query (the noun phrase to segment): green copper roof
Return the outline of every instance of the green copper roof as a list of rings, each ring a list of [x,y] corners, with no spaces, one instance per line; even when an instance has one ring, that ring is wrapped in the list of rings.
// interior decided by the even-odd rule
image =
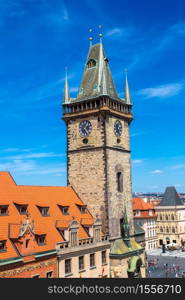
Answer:
[[[22,261],[23,259],[19,257],[13,257],[15,258],[10,258],[2,260],[1,258],[0,261],[0,266],[3,265],[10,264]]]
[[[143,249],[135,240],[134,238],[130,238],[130,247],[128,247],[128,245],[123,239],[119,239],[115,240],[111,248],[110,253],[110,254],[117,255],[121,255],[133,252],[133,251],[137,251]]]
[[[132,258],[131,256],[130,265],[130,266],[128,270],[126,271],[131,272],[132,272],[132,273],[136,271],[137,267],[137,264],[138,260],[141,260],[139,256],[133,256]]]
[[[82,79],[78,95],[76,100],[78,100],[94,96],[103,95],[108,95],[113,97],[116,98],[118,97],[116,91],[115,85],[114,84],[109,66],[108,60],[103,49],[102,43],[98,44],[96,44],[90,47]]]

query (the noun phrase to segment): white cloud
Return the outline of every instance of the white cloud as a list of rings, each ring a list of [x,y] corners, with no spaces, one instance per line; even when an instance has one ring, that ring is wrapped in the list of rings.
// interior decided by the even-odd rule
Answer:
[[[151,62],[155,62],[153,61],[159,59],[160,55],[164,54],[165,52],[163,51],[167,51],[172,47],[176,47],[176,43],[177,39],[182,38],[185,34],[185,22],[180,22],[175,24],[174,24],[165,29],[159,37],[155,39],[151,40],[151,43],[146,42],[144,46],[143,45],[138,54],[138,51],[134,53],[132,61],[127,67],[129,70],[138,66],[140,67],[145,66]],[[140,40],[145,42],[144,38],[140,39]],[[148,43],[148,47],[146,47],[146,43]],[[140,47],[136,47],[137,50]]]
[[[115,28],[108,30],[105,35],[108,37],[114,38],[116,39],[122,37],[122,38],[125,37],[125,38],[131,35],[133,30],[133,28],[129,27],[122,28],[116,27]]]
[[[106,36],[118,35],[122,35],[123,30],[121,29],[123,28],[116,28],[109,30],[106,34]]]
[[[52,174],[56,176],[62,176],[62,174],[66,173],[66,169],[63,165],[60,167],[54,167],[50,166],[50,167],[45,166],[43,169],[43,167],[41,168],[38,167],[38,168],[29,172],[28,175],[47,175]]]
[[[142,131],[133,133],[129,136],[133,137],[137,136],[146,135],[151,133],[155,131],[149,130],[151,131]]]
[[[144,164],[144,160],[138,159],[133,159],[132,162],[133,167],[138,167],[143,165]]]
[[[162,85],[152,88],[148,88],[139,90],[137,93],[138,95],[142,95],[146,97],[147,98],[152,98],[156,97],[161,98],[169,97],[177,95],[184,89],[184,84],[182,83],[174,83],[170,84]]]
[[[176,184],[174,185],[176,188],[181,187],[183,186],[180,184]]]
[[[63,13],[63,19],[67,21],[69,20],[69,16],[68,11],[66,8],[64,8]]]
[[[28,159],[32,158],[30,159],[36,158],[34,159],[41,158],[56,157],[61,157],[65,155],[66,154],[58,154],[51,152],[40,152],[42,153],[37,153],[21,154],[7,157],[7,159]]]
[[[170,31],[175,34],[181,35],[185,35],[185,22],[180,22],[178,23],[177,23],[172,26],[171,25]]]
[[[34,161],[24,161],[19,159],[15,159],[10,162],[2,163],[0,165],[0,170],[2,171],[6,171],[15,172],[13,171],[20,173],[27,171],[27,172],[32,170],[36,168],[36,165]]]
[[[185,168],[185,164],[179,164],[172,166],[171,169],[178,169]]]
[[[66,171],[66,169],[64,165],[62,164],[48,164],[40,165],[34,161],[32,160],[25,160],[18,159],[14,160],[10,161],[12,162],[1,163],[0,166],[0,170],[3,171],[8,171],[11,173],[22,175],[29,175],[27,176],[34,175],[47,175],[51,174],[58,176],[64,174]]]
[[[72,87],[68,89],[71,91],[69,92],[78,92],[78,87]]]
[[[155,174],[159,174],[163,173],[163,171],[161,170],[156,169],[158,170],[154,170],[150,173]]]

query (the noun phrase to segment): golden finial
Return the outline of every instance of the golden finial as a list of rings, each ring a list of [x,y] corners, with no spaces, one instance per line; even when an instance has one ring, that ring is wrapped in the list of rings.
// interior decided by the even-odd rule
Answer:
[[[89,37],[90,44],[92,47],[92,40],[93,40],[92,36]],[[91,34],[93,30],[91,29],[89,29],[89,33]]]
[[[102,36],[102,33],[99,33],[100,43],[102,39],[103,34]],[[100,31],[102,30],[102,25],[100,25],[98,26]]]

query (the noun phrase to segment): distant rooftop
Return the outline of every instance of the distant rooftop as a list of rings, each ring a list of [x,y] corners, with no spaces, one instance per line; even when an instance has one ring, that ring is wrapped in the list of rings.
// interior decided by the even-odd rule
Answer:
[[[180,206],[184,205],[184,203],[180,198],[176,191],[175,187],[171,186],[169,187],[167,187],[164,194],[163,198],[160,203],[159,206],[177,206],[181,205]]]

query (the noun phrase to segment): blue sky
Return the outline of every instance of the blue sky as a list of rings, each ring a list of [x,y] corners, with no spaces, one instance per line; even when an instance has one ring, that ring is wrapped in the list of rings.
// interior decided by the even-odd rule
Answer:
[[[0,170],[9,170],[18,184],[51,185],[66,185],[66,137],[65,126],[61,118],[61,102],[63,90],[65,66],[68,66],[69,80],[71,91],[71,96],[75,97],[80,81],[89,45],[88,38],[88,29],[93,28],[94,44],[98,41],[98,25],[102,24],[104,48],[110,62],[110,66],[119,95],[123,97],[124,71],[127,67],[133,105],[134,119],[131,126],[132,167],[133,190],[137,192],[148,192],[163,191],[167,185],[175,185],[179,192],[185,192],[185,124],[184,120],[185,104],[185,2],[181,0],[134,1],[76,0],[65,1],[61,0],[0,0],[0,106],[0,125],[1,131],[0,148],[1,152],[0,161]]]

